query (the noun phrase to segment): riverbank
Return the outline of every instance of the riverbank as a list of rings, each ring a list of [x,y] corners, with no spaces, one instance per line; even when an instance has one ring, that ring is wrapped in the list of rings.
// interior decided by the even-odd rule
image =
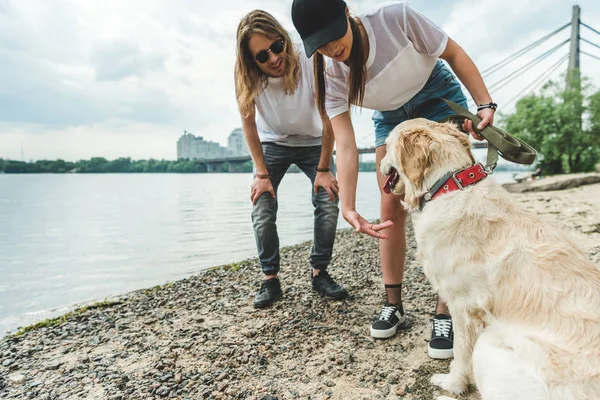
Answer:
[[[381,277],[378,268],[378,241],[346,230],[338,232],[330,273],[348,288],[352,298],[341,302],[328,302],[311,292],[307,259],[310,242],[282,250],[282,283],[285,298],[270,310],[253,310],[251,303],[261,278],[254,260],[249,260],[151,289],[132,292],[110,302],[78,311],[58,323],[0,341],[0,398],[77,399],[207,398],[216,399],[429,399],[441,392],[428,383],[431,373],[447,371],[448,362],[431,360],[425,355],[435,297],[415,258],[415,242],[409,225],[407,262],[404,286],[404,303],[413,327],[384,342],[370,338],[368,327],[384,300]],[[537,212],[571,234],[594,262],[600,264],[600,183],[561,191],[513,194],[523,206]],[[473,393],[461,399],[477,400],[477,394]]]

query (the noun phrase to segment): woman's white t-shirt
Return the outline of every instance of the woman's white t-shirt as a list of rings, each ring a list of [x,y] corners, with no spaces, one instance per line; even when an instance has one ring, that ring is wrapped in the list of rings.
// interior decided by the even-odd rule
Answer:
[[[446,33],[426,17],[404,2],[386,2],[359,18],[365,29],[369,40],[369,56],[367,62],[367,74],[363,107],[380,111],[388,111],[397,109],[405,104],[424,87],[439,57],[446,48],[448,37]],[[348,84],[349,66],[326,57],[326,108],[328,116],[332,118],[349,110],[348,103],[349,88]]]
[[[315,88],[312,59],[307,58],[305,53],[301,46],[294,44],[300,59],[300,79],[294,94],[288,96],[284,92],[282,78],[273,78],[269,77],[264,88],[255,99],[257,112],[256,121],[260,142],[271,142],[288,146],[309,146],[320,145],[323,128],[322,120],[318,111],[314,97]]]

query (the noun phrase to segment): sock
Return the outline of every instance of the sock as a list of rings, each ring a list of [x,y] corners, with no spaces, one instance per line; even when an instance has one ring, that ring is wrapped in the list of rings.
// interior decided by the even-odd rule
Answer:
[[[401,295],[402,283],[398,284],[385,284],[385,287],[387,299],[387,303],[396,305],[400,311],[401,314],[404,314],[402,303]]]

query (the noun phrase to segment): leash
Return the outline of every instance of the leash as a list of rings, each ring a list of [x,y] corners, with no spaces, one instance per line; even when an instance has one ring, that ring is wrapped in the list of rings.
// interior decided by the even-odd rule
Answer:
[[[419,117],[419,112],[424,108],[434,102],[442,101],[455,113],[436,122],[452,122],[461,126],[465,119],[472,121],[474,131],[485,138],[488,143],[488,148],[485,168],[490,174],[496,168],[499,156],[508,161],[519,164],[530,165],[534,162],[537,156],[537,151],[532,147],[520,139],[513,136],[499,128],[489,124],[481,130],[476,128],[481,121],[479,117],[456,103],[446,99],[437,97],[429,99],[417,106],[413,114],[413,118]]]

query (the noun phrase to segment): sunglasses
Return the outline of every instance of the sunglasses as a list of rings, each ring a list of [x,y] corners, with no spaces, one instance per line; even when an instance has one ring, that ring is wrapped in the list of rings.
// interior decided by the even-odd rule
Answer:
[[[274,42],[273,43],[270,47],[270,48],[266,50],[262,50],[255,55],[255,60],[262,64],[268,61],[269,57],[269,52],[279,55],[284,49],[285,40],[281,39]]]

